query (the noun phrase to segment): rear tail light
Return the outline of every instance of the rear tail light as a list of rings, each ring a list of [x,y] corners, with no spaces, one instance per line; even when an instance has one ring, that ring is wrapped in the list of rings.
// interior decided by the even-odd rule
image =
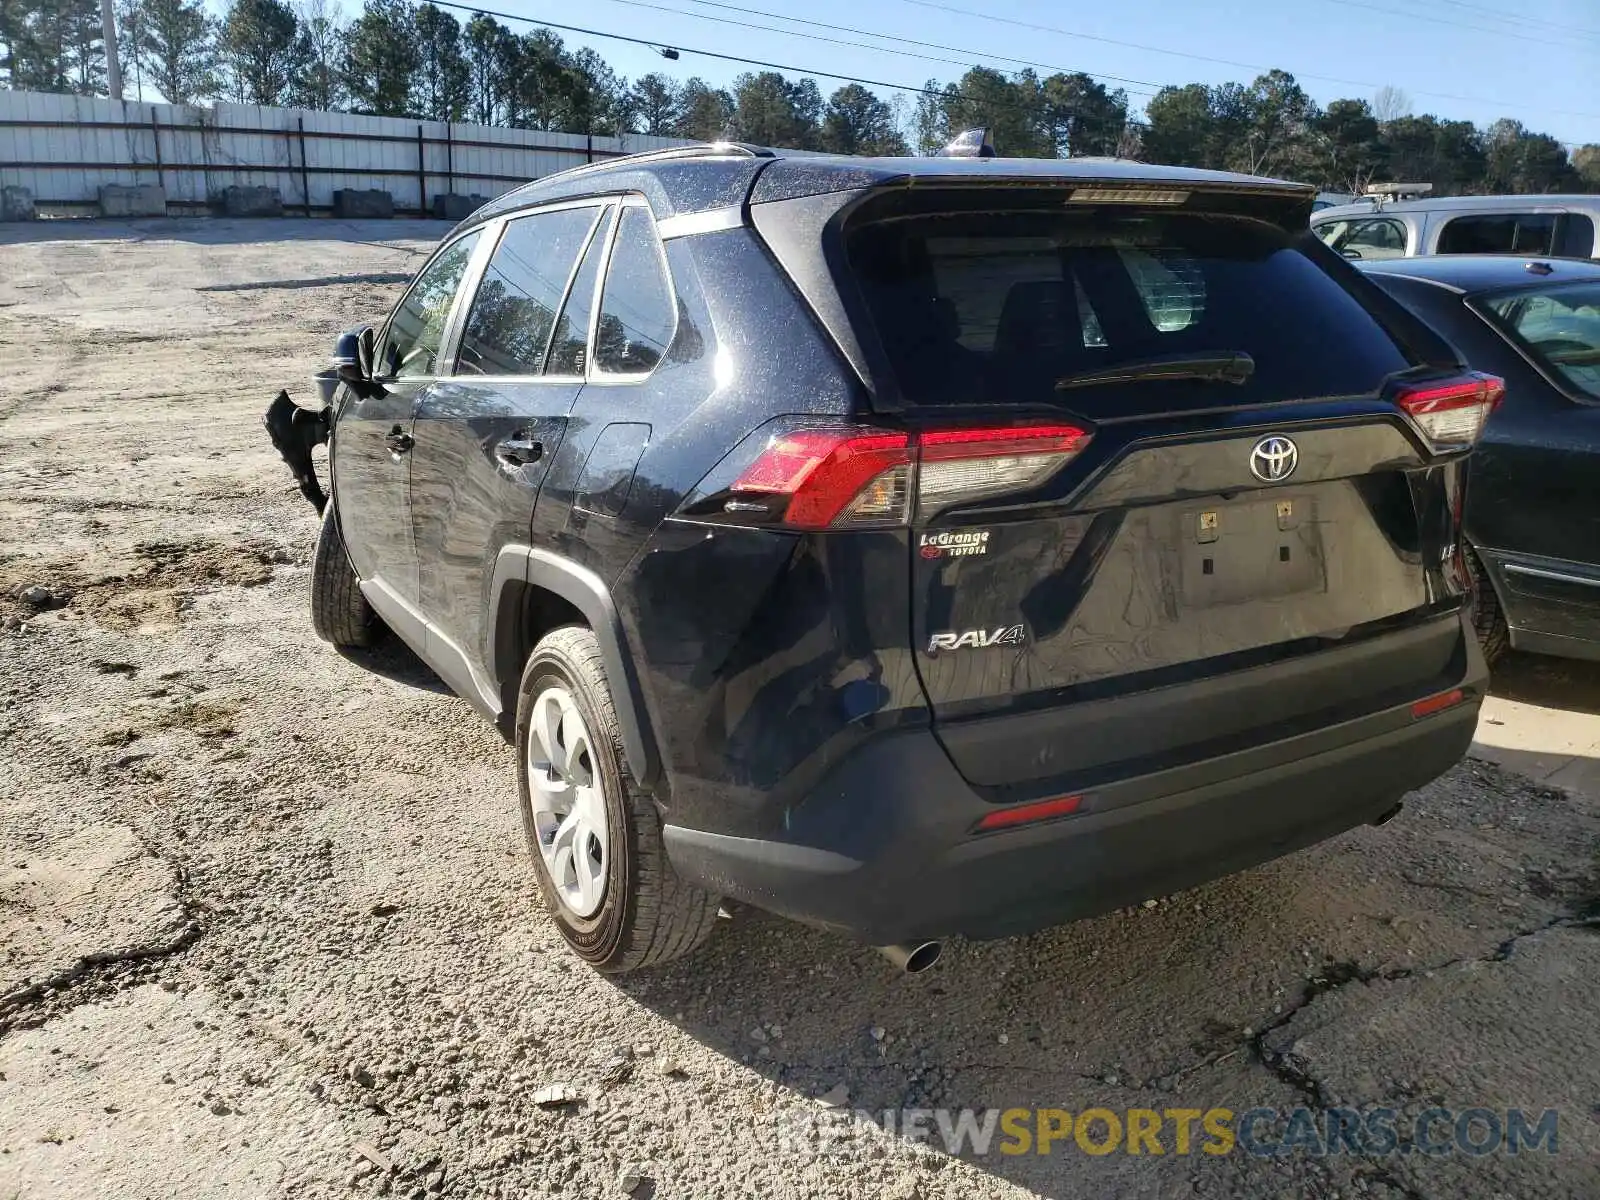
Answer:
[[[1004,429],[926,431],[919,436],[918,502],[923,513],[987,495],[1025,489],[1047,479],[1080,452],[1090,439],[1088,432],[1071,425],[1037,425]]]
[[[1505,383],[1497,377],[1479,373],[1471,373],[1455,378],[1403,385],[1395,395],[1395,401],[1416,423],[1435,451],[1443,451],[1471,446],[1477,439],[1488,417],[1503,396]]]
[[[781,517],[784,524],[806,527],[871,523],[902,518],[909,495],[912,452],[910,435],[893,431],[851,432],[803,429],[773,437],[757,458],[740,474],[730,489],[735,493],[789,499]]]
[[[1092,437],[1085,429],[1065,424],[1032,425],[902,432],[862,427],[807,428],[774,435],[728,487],[719,506],[727,515],[759,514],[793,528],[842,528],[905,523],[916,509],[924,517],[952,505],[1021,490],[1041,483],[1077,455]]]

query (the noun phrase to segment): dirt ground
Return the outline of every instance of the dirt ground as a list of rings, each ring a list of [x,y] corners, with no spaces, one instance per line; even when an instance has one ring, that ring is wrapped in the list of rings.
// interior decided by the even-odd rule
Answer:
[[[1594,928],[1600,793],[1553,786],[1475,758],[1410,799],[1401,817],[1206,888],[1022,940],[954,945],[931,973],[899,977],[872,950],[750,911],[735,911],[695,959],[621,981],[606,980],[572,961],[537,905],[515,809],[512,757],[495,733],[402,649],[343,656],[312,637],[306,595],[315,518],[266,442],[258,414],[280,386],[305,396],[339,328],[381,315],[442,227],[431,223],[177,222],[42,224],[0,233],[0,1038],[0,1195],[25,1197],[294,1196],[1023,1197],[1572,1197],[1600,1195],[1600,940]],[[865,1125],[823,1129],[821,1096],[861,1109],[1153,1109],[1393,1107],[1407,1120],[1428,1107],[1559,1110],[1557,1153],[1265,1155],[1083,1153],[1067,1139],[1052,1154],[952,1153]],[[1548,717],[1600,722],[1600,671],[1513,664],[1519,697],[1494,728],[1501,762]],[[1559,677],[1562,713],[1540,705],[1540,679]],[[560,1083],[573,1102],[541,1104]]]

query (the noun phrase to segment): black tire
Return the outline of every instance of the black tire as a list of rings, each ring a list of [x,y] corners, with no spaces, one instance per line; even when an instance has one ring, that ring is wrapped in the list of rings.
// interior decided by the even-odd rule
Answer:
[[[1509,648],[1509,631],[1496,593],[1485,569],[1475,550],[1468,546],[1466,552],[1468,564],[1473,577],[1475,594],[1472,617],[1476,633],[1486,664],[1492,667],[1503,657]]]
[[[524,669],[518,693],[516,728],[520,804],[529,851],[542,900],[565,941],[582,958],[602,972],[620,974],[669,961],[689,953],[707,939],[715,925],[720,899],[678,878],[666,854],[654,798],[636,783],[628,769],[597,639],[591,630],[578,625],[556,629],[540,640]],[[578,916],[562,902],[538,844],[529,774],[530,727],[535,699],[553,683],[569,690],[588,731],[594,754],[590,768],[601,783],[610,831],[604,894],[599,909],[586,919]]]
[[[331,502],[325,508],[318,540],[312,556],[311,611],[313,628],[319,637],[337,647],[369,647],[375,642],[382,629],[380,621],[360,590],[358,578],[350,563],[340,529],[335,507]]]

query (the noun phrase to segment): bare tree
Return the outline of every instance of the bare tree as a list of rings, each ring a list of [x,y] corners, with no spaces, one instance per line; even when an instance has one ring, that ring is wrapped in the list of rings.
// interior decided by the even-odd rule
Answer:
[[[1371,107],[1373,115],[1380,124],[1386,124],[1402,117],[1409,116],[1414,109],[1410,96],[1400,88],[1387,84],[1375,93]]]
[[[1143,125],[1130,120],[1123,127],[1118,136],[1114,154],[1118,158],[1136,160],[1140,159],[1143,152]]]
[[[295,105],[325,111],[334,108],[343,100],[341,61],[346,27],[338,0],[299,0],[297,11],[299,30],[297,37],[297,56],[301,65],[297,77],[290,83],[290,98]]]

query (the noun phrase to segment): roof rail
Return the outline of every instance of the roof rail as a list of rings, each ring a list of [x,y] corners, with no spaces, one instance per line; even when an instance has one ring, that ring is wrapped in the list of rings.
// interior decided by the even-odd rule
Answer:
[[[775,150],[747,143],[728,141],[714,141],[697,143],[638,153],[609,161],[613,163],[620,161],[636,162],[708,155],[741,155],[749,157],[776,157]]]
[[[614,167],[620,164],[633,164],[678,159],[715,156],[777,157],[772,149],[745,143],[719,141],[694,143],[603,159],[550,173],[530,182],[539,183],[562,176]]]

